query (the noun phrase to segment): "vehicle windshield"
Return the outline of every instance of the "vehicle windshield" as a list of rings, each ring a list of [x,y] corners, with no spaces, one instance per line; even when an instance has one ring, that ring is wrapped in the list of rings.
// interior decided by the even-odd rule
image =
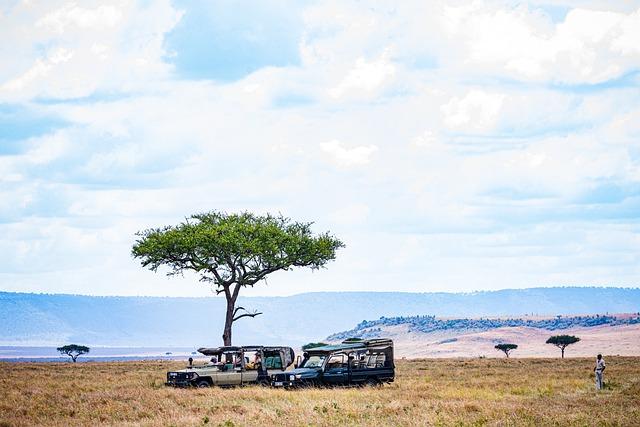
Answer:
[[[326,355],[311,355],[309,356],[304,358],[300,366],[298,367],[305,368],[317,368],[321,367],[326,357]]]

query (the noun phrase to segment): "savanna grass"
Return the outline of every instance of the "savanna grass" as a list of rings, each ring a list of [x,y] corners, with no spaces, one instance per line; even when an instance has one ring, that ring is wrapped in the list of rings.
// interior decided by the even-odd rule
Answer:
[[[606,390],[595,393],[591,359],[499,359],[403,360],[397,362],[397,376],[394,384],[369,388],[314,389],[289,391],[254,386],[229,389],[174,389],[163,386],[166,370],[182,367],[179,362],[54,363],[0,363],[3,374],[0,379],[0,426],[132,425],[153,426],[159,425],[192,426],[310,425],[319,426],[349,425],[386,426],[456,425],[483,426],[595,425],[610,426],[640,426],[640,357],[607,357]]]

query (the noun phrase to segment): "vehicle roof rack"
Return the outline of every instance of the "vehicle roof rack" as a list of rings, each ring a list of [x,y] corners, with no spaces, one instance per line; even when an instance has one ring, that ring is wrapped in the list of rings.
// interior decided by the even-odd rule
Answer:
[[[367,346],[388,345],[394,344],[392,340],[388,338],[379,338],[375,339],[349,339],[342,342],[342,344],[363,344]]]
[[[210,356],[211,355],[217,355],[221,353],[229,352],[250,351],[257,351],[261,350],[266,351],[283,350],[288,351],[286,350],[292,351],[291,347],[281,346],[274,346],[252,345],[246,345],[244,346],[225,346],[210,348],[199,348],[197,351],[204,355]]]
[[[381,339],[357,340],[352,339],[350,340],[346,340],[339,344],[331,344],[324,346],[314,347],[307,350],[304,352],[313,353],[329,352],[336,351],[354,349],[362,349],[372,347],[389,346],[393,347],[393,340],[385,338],[379,338]]]

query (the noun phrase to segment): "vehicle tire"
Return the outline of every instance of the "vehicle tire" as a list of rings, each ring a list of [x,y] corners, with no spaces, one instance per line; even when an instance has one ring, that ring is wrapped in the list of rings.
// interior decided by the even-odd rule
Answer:
[[[208,381],[203,379],[204,380],[200,380],[196,383],[196,387],[199,388],[207,388],[211,386],[209,382]]]

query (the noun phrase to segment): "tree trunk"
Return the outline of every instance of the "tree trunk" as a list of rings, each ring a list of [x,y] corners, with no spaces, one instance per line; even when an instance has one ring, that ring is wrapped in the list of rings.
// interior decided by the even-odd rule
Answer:
[[[73,356],[73,354],[71,357],[73,361],[73,363],[76,363],[76,360],[77,356]]]
[[[227,298],[227,307],[226,312],[225,323],[222,337],[224,346],[232,346],[232,329],[234,310],[235,306],[235,302],[232,298]]]
[[[564,358],[564,353],[565,349],[563,346],[561,349],[561,358]]]

